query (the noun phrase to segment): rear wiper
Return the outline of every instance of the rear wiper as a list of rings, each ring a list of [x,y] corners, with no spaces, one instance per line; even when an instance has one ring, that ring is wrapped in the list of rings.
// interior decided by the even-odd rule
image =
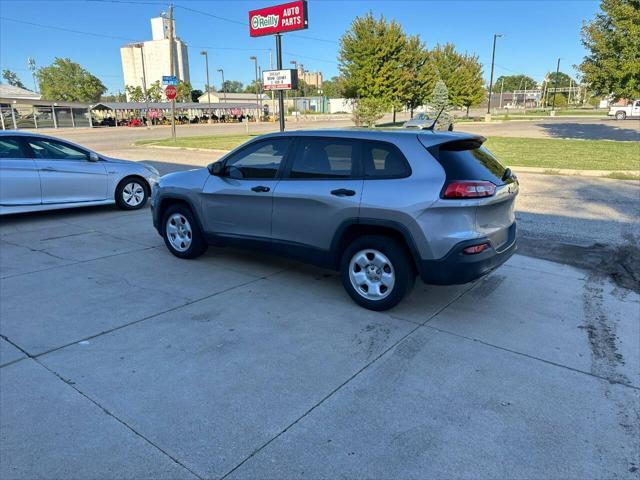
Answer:
[[[510,168],[507,167],[504,171],[503,175],[501,179],[503,181],[513,178],[513,174]]]

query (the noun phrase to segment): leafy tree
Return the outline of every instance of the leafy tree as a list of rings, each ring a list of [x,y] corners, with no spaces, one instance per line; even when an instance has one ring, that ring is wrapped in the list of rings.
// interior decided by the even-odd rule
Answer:
[[[244,88],[244,93],[251,93],[255,94],[256,92],[256,82],[254,79],[251,83]]]
[[[557,75],[558,79],[557,86],[558,88],[565,87],[576,86],[576,80],[571,77],[567,74],[561,71]],[[547,85],[550,89],[556,87],[555,78],[556,80],[556,71],[552,72],[549,72],[545,77],[547,81]]]
[[[456,106],[462,106],[462,99],[459,97],[463,87],[463,79],[461,73],[464,68],[463,57],[455,49],[453,44],[448,43],[442,46],[438,44],[434,47],[430,53],[430,66],[436,73],[439,79],[443,81],[447,88],[448,92],[449,104]]]
[[[358,100],[353,113],[353,117],[354,123],[358,126],[365,125],[368,127],[375,127],[375,122],[383,117],[387,107],[387,105],[385,101],[381,99],[373,97],[369,97],[367,98],[362,98]]]
[[[116,93],[104,95],[101,96],[99,101],[102,102],[126,102],[126,95],[119,91]]]
[[[402,53],[402,69],[398,72],[402,79],[402,89],[400,93],[402,102],[405,105],[410,109],[410,113],[412,118],[414,109],[425,104],[437,80],[437,77],[433,69],[429,67],[429,53],[423,43],[418,36],[412,36],[407,38],[405,46]]]
[[[221,89],[221,91],[223,91],[227,93],[241,93],[243,90],[243,86],[242,82],[233,80],[225,80],[225,81]]]
[[[24,85],[15,72],[12,71],[5,68],[2,72],[2,77],[9,85],[21,88],[26,89],[25,85]]]
[[[582,43],[590,53],[578,67],[582,73],[583,79],[597,95],[607,96],[612,95],[615,99],[624,98],[640,98],[640,3],[636,0],[601,0],[601,10],[593,20],[583,25],[581,36]]]
[[[127,96],[130,102],[143,102],[145,99],[143,90],[141,86],[136,86],[126,85],[125,89]]]
[[[176,100],[178,102],[191,102],[191,95],[192,87],[190,83],[179,80],[176,87],[177,91]]]
[[[83,68],[79,64],[72,61],[68,58],[56,58],[52,65],[39,69],[37,75],[42,97],[47,100],[71,101],[86,102],[97,102],[102,94],[106,91],[106,88],[99,79]]]
[[[513,75],[499,76],[495,81],[493,87],[493,93],[500,93],[500,91],[511,92],[524,89],[531,90],[537,88],[537,82],[532,78],[523,74],[519,74],[517,75]]]
[[[322,85],[323,95],[329,98],[343,98],[345,94],[345,90],[344,79],[338,76],[335,76],[330,79],[323,81]]]
[[[163,98],[164,94],[164,90],[160,80],[156,80],[155,82],[150,85],[147,89],[147,96],[150,102],[161,102]]]
[[[387,22],[383,16],[376,20],[371,12],[363,17],[357,17],[353,22],[350,29],[342,37],[340,41],[339,68],[345,83],[345,94],[346,98],[377,99],[377,108],[382,103],[389,105],[401,106],[401,85],[402,79],[398,72],[401,66],[402,53],[406,43],[406,37],[398,23],[394,21]],[[369,102],[365,102],[361,108],[368,109],[373,105]]]
[[[461,106],[466,107],[466,116],[469,117],[469,107],[479,105],[486,97],[486,92],[484,85],[482,67],[477,56],[466,54],[462,56],[462,69],[458,72],[461,77],[460,88],[458,95]]]
[[[567,96],[564,94],[556,91],[555,96],[555,107],[565,107],[568,105]],[[550,107],[554,105],[554,92],[549,92],[546,97],[546,105]]]
[[[199,102],[199,97],[203,95],[204,92],[203,91],[198,89],[195,89],[191,91],[191,101],[194,102]]]

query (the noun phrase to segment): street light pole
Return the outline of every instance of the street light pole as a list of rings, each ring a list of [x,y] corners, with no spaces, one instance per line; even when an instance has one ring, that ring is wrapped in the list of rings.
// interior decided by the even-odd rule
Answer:
[[[223,93],[224,103],[226,103],[226,88],[225,84],[224,73],[223,69],[219,69],[217,70],[220,74],[221,72],[222,82],[222,87]]]
[[[487,114],[490,114],[491,100],[493,83],[494,69],[496,42],[497,38],[503,36],[503,34],[493,34],[493,43],[492,58],[490,78],[489,92],[488,103]]]
[[[256,101],[256,105],[257,113],[256,122],[259,122],[260,118],[260,109],[259,111],[260,105],[259,99],[258,74],[258,69],[257,56],[250,56],[249,58],[254,61],[255,71],[255,85]]]
[[[296,76],[297,74],[297,62],[296,60],[292,60],[291,59],[290,64],[294,66],[294,68],[296,71]],[[293,99],[294,105],[293,103],[294,112],[298,113],[297,112],[297,105],[296,98],[294,95]],[[298,120],[297,116],[296,118],[296,122]],[[299,82],[300,78],[299,80],[298,78],[298,84]]]
[[[206,84],[208,104],[208,115],[209,117],[208,122],[210,123],[212,122],[211,115],[211,101],[210,90],[209,77],[208,56],[208,52],[204,50],[200,52],[205,58],[206,80]]]

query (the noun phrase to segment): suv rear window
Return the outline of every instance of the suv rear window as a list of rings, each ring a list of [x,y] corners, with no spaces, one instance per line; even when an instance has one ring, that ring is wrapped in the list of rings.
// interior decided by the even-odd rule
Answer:
[[[461,142],[452,142],[430,148],[429,150],[439,162],[445,171],[447,180],[480,180],[489,181],[497,185],[501,185],[506,182],[502,179],[506,169],[497,159],[492,153],[476,141],[463,141]],[[510,178],[507,182],[513,181]]]
[[[385,142],[367,141],[363,141],[363,148],[362,159],[364,174],[365,178],[402,178],[411,175],[411,170],[407,161],[401,151],[395,145]]]

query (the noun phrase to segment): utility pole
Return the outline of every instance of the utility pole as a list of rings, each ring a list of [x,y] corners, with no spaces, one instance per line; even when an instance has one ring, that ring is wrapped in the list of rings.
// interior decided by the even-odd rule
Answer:
[[[503,101],[503,94],[504,78],[502,78],[501,81],[500,99],[500,101],[499,108],[502,109]]]
[[[496,42],[497,38],[503,36],[503,34],[493,34],[493,47],[492,54],[491,71],[490,78],[489,93],[487,113],[490,116],[491,100],[493,83],[494,69]]]
[[[297,62],[296,60],[292,60],[291,59],[290,64],[294,66],[294,68],[296,71],[296,76],[298,72],[298,67]],[[296,98],[294,95],[293,102],[293,111],[297,113],[297,105]],[[300,80],[301,79],[298,79],[298,84]],[[296,120],[297,122],[297,118],[296,116]]]
[[[200,52],[205,58],[206,80],[206,84],[208,104],[208,114],[209,118],[207,122],[212,123],[211,114],[211,97],[209,79],[208,53],[208,52],[204,50]]]
[[[34,83],[34,90],[37,94],[39,90],[36,75],[36,65],[35,60],[31,57],[29,57],[27,61],[29,69],[31,71]]]
[[[554,83],[554,92],[552,104],[552,115],[555,115],[555,102],[557,90],[558,79],[560,62],[560,58],[558,58],[557,65],[556,75]]]
[[[141,54],[142,72],[142,85],[146,106],[146,113],[145,117],[146,119],[145,123],[147,128],[149,128],[149,97],[147,92],[146,81],[146,75],[144,57],[144,43],[138,43],[133,46],[140,49]]]
[[[271,95],[271,106],[273,113],[274,116],[275,114],[275,108],[274,93],[272,89],[270,93]],[[273,66],[272,49],[269,49],[269,69],[273,71]]]
[[[173,11],[173,4],[170,4],[169,7],[168,20],[169,18],[169,50],[170,72],[170,76],[175,76],[174,59],[174,34]],[[171,118],[172,139],[175,143],[176,137],[175,112],[175,99],[176,98],[172,99]]]
[[[258,69],[257,56],[250,56],[249,58],[254,61],[255,71],[255,85],[256,101],[256,105],[257,113],[256,122],[260,122],[260,109],[259,92],[258,73]]]

